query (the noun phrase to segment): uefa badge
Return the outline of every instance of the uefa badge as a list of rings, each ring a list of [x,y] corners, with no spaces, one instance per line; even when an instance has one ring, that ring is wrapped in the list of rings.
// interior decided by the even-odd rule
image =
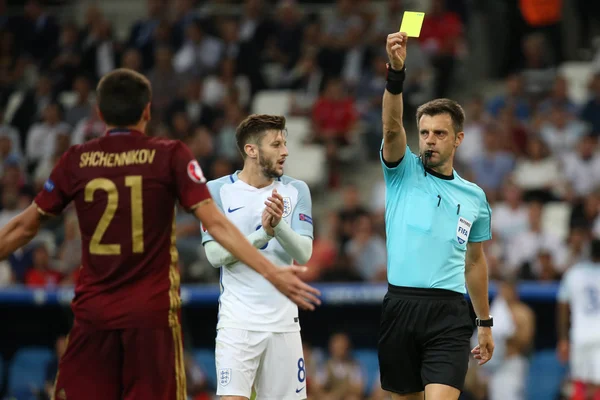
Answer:
[[[292,210],[291,199],[290,197],[284,197],[283,200],[283,204],[284,208],[283,211],[282,218],[288,217],[291,213]]]
[[[230,382],[231,381],[232,369],[230,368],[223,368],[218,370],[218,377],[219,385],[222,386],[227,386]]]

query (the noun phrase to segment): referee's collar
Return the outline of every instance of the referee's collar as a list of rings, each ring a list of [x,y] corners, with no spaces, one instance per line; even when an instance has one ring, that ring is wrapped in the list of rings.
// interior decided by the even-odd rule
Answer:
[[[430,168],[426,167],[425,169],[427,173],[440,179],[447,180],[453,180],[454,178],[454,172],[451,173],[451,175],[447,175],[441,174],[437,172]]]

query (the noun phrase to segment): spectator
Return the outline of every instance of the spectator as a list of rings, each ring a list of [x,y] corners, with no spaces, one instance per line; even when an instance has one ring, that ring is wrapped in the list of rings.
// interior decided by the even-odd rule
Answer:
[[[39,243],[33,251],[33,265],[25,272],[25,284],[31,288],[42,288],[53,287],[59,285],[63,278],[62,274],[51,267],[51,261],[49,251],[45,244]]]
[[[502,150],[501,145],[502,138],[499,136],[499,132],[494,130],[489,124],[483,138],[484,144],[483,151],[478,152],[478,155],[474,157],[471,167],[475,182],[485,191],[489,201],[494,202],[503,183],[512,171],[515,164],[514,156],[510,153]]]
[[[515,184],[512,180],[507,180],[504,185],[501,197],[503,201],[493,205],[492,222],[494,233],[498,234],[502,241],[508,241],[527,230],[529,222],[528,209],[527,205],[523,203],[521,188]]]
[[[27,134],[31,126],[42,118],[45,109],[50,103],[54,101],[53,86],[50,76],[46,75],[41,75],[37,81],[35,89],[27,91],[18,104],[9,124],[15,127],[19,132],[21,136],[21,144],[26,145]]]
[[[589,84],[590,94],[589,99],[581,111],[581,119],[591,125],[591,132],[598,136],[600,135],[600,71],[594,74]]]
[[[95,106],[91,106],[91,114],[87,117],[82,119],[75,127],[72,134],[72,139],[71,141],[73,145],[82,144],[88,141],[101,136],[105,133],[106,127],[105,123],[99,117],[97,108]]]
[[[96,81],[119,65],[119,59],[121,55],[120,47],[113,37],[112,28],[109,21],[99,16],[91,22],[90,30],[83,42],[82,47],[82,68],[91,77]],[[141,60],[138,60],[136,64],[128,62],[124,63],[124,66],[131,67],[136,71],[140,71]],[[131,54],[125,53],[122,59],[127,61]]]
[[[159,119],[163,119],[165,115],[165,111],[173,98],[177,96],[184,87],[184,80],[182,76],[176,73],[173,67],[173,54],[169,47],[163,45],[155,49],[154,56],[154,68],[148,74],[148,78],[152,86],[152,99],[153,117]]]
[[[463,28],[462,23],[458,15],[446,9],[445,0],[433,0],[431,3],[431,9],[425,16],[419,39],[425,52],[429,57],[431,64],[435,70],[434,97],[439,98],[446,97],[451,86],[457,61],[463,49]]]
[[[568,89],[568,81],[564,76],[558,75],[555,79],[550,95],[546,99],[542,101],[538,108],[538,112],[543,116],[548,114],[552,108],[557,107],[568,113],[570,117],[576,117],[578,113],[578,107],[569,96]]]
[[[550,111],[548,121],[542,124],[540,134],[542,139],[549,148],[552,154],[557,157],[562,158],[564,154],[575,149],[578,143],[586,133],[586,126],[580,121],[571,117],[562,107],[554,106]]]
[[[73,85],[76,75],[79,73],[81,65],[81,44],[79,40],[79,29],[75,23],[68,23],[63,25],[59,45],[55,57],[48,61],[49,67],[53,72],[56,77],[57,89],[59,91],[69,90]]]
[[[65,122],[71,126],[75,126],[82,120],[89,117],[92,113],[91,90],[91,83],[87,77],[80,75],[74,79],[73,87],[76,97],[75,104],[69,106],[65,114]]]
[[[489,400],[525,400],[526,377],[528,372],[528,354],[532,347],[535,330],[535,316],[531,308],[520,300],[515,281],[511,280],[505,280],[500,283],[498,295],[493,301],[490,308],[490,314],[493,314],[499,328],[494,331],[495,341],[496,346],[494,356],[491,362],[483,366],[483,370],[489,375],[488,392]]]
[[[524,85],[525,93],[533,99],[538,100],[542,98],[549,93],[551,89],[556,76],[555,63],[550,55],[546,40],[543,34],[539,33],[533,33],[524,38],[522,45],[523,46],[524,62],[521,72],[524,80]]]
[[[563,161],[565,179],[568,186],[567,194],[567,199],[574,203],[575,201],[584,197],[593,192],[596,188],[600,188],[600,154],[598,151],[598,142],[596,136],[588,135],[578,140],[575,150],[565,154]]]
[[[315,392],[319,394],[314,397],[324,400],[358,400],[362,398],[364,383],[361,368],[357,361],[352,358],[351,351],[351,345],[349,337],[343,333],[337,333],[330,338],[329,345],[330,358],[319,373],[315,383]]]
[[[223,108],[227,94],[233,89],[239,92],[239,105],[245,109],[249,107],[251,92],[250,82],[246,76],[236,74],[235,60],[230,58],[225,58],[221,62],[218,74],[208,76],[204,82],[203,99],[203,103],[214,108]]]
[[[531,115],[529,103],[528,102],[524,95],[523,78],[518,74],[510,74],[505,81],[505,89],[504,93],[493,98],[487,103],[487,111],[494,117],[498,117],[501,110],[508,106],[512,106],[512,110],[519,121],[527,122]]]
[[[146,70],[151,68],[154,60],[153,53],[153,41],[155,33],[162,19],[166,14],[166,10],[167,2],[164,0],[147,0],[148,12],[148,16],[146,19],[137,21],[131,28],[128,44],[129,47],[139,50],[142,56],[142,64],[144,69]]]
[[[559,160],[550,155],[545,145],[539,138],[533,137],[528,141],[527,150],[527,157],[518,161],[514,171],[514,180],[524,191],[524,197],[526,201],[533,199],[537,199],[543,201],[555,200],[558,196],[559,190],[563,184],[562,172],[560,166]]]
[[[543,206],[541,202],[534,201],[529,204],[529,229],[526,231],[514,236],[512,240],[507,243],[507,265],[508,270],[504,272],[504,277],[525,277],[532,278],[549,272],[546,268],[551,260],[554,268],[554,264],[559,266],[555,269],[562,270],[566,261],[567,255],[566,248],[559,238],[552,234],[542,230],[542,218]],[[537,258],[541,253],[541,259]]]
[[[489,122],[485,110],[484,100],[482,96],[478,95],[472,97],[470,102],[467,108],[468,118],[465,122],[464,129],[464,138],[460,146],[457,150],[456,155],[457,159],[462,166],[466,167],[472,164],[477,157],[483,147],[483,140],[484,132]]]
[[[362,215],[357,218],[354,223],[354,230],[352,238],[347,243],[345,247],[345,251],[354,268],[364,281],[373,282],[383,282],[387,280],[387,266],[386,245],[384,240],[373,233],[372,223],[369,215]]]
[[[204,103],[202,99],[203,87],[202,81],[199,77],[193,76],[187,80],[182,94],[171,101],[164,120],[171,121],[174,113],[181,112],[186,113],[192,124],[206,127],[212,130],[215,130],[215,122],[218,116],[218,111]]]
[[[71,128],[62,118],[62,107],[56,102],[51,102],[44,111],[43,122],[33,125],[27,137],[27,158],[29,163],[35,166],[44,159],[52,157],[55,151],[56,136],[60,134],[66,134],[70,135]]]
[[[174,68],[179,73],[197,73],[208,74],[214,72],[217,68],[223,53],[223,44],[219,39],[206,35],[200,21],[196,20],[189,24],[186,33],[186,40],[184,44],[176,54],[174,60]]]

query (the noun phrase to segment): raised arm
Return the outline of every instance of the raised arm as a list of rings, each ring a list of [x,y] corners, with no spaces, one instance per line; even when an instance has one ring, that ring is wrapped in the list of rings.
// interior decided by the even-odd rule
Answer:
[[[406,33],[398,33],[388,34],[386,48],[389,60],[387,82],[383,97],[382,113],[383,131],[383,157],[386,163],[392,163],[399,162],[403,157],[405,153],[407,144],[406,133],[403,126],[403,106],[402,89],[405,73],[404,62],[406,58],[406,51],[407,37]]]
[[[306,284],[295,275],[304,271],[306,267],[277,267],[268,260],[254,247],[250,244],[246,238],[219,210],[211,199],[208,199],[194,208],[194,213],[215,240],[231,253],[236,258],[262,275],[281,292],[303,309],[314,310],[314,304],[320,304],[320,300],[316,297],[320,292]]]

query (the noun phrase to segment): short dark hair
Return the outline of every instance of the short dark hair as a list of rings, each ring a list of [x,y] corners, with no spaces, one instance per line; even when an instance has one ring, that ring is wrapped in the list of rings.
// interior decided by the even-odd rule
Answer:
[[[434,116],[442,114],[448,114],[451,116],[455,133],[462,132],[465,118],[465,114],[463,108],[456,102],[452,100],[444,98],[432,100],[422,105],[417,110],[416,117],[417,127],[420,120],[423,115]]]
[[[246,158],[246,154],[244,150],[245,145],[249,143],[254,143],[259,144],[266,131],[271,130],[283,131],[285,128],[286,120],[284,116],[260,114],[252,114],[243,120],[238,126],[236,130],[236,144],[243,158]]]
[[[595,238],[591,240],[591,257],[592,261],[596,262],[600,262],[600,239]]]
[[[97,103],[103,119],[106,124],[110,126],[127,126],[137,124],[141,119],[144,109],[151,100],[152,94],[150,83],[147,78],[137,72],[130,69],[122,68],[113,71],[104,76],[100,81],[97,87]]]

